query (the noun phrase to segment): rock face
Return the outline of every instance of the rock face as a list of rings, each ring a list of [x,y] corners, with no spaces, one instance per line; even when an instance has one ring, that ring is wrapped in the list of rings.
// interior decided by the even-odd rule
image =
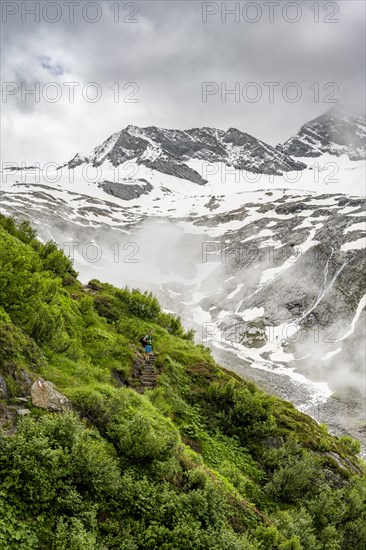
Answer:
[[[277,146],[277,149],[283,153],[296,157],[318,157],[324,153],[328,153],[332,155],[339,156],[343,154],[347,154],[350,160],[362,160],[366,158],[366,128],[364,115],[348,114],[337,108],[333,108],[322,115],[310,121],[302,126],[297,134],[293,136],[283,144]]]
[[[272,392],[311,412],[312,402],[327,399],[328,390],[317,383],[324,382],[342,398],[328,401],[322,417],[341,434],[343,429],[366,441],[365,435],[357,426],[364,426],[364,369],[365,316],[364,275],[366,271],[365,238],[366,204],[358,182],[364,180],[364,163],[353,161],[363,154],[360,143],[365,127],[364,118],[341,114],[333,110],[304,125],[297,135],[287,141],[282,152],[238,130],[221,131],[210,128],[195,128],[188,131],[130,127],[115,134],[90,154],[76,156],[69,165],[101,165],[99,185],[91,185],[81,193],[64,178],[60,187],[39,183],[19,183],[17,174],[9,175],[10,185],[0,191],[3,211],[20,219],[29,219],[45,241],[51,238],[63,246],[66,240],[84,245],[94,241],[103,247],[103,260],[92,266],[81,260],[75,267],[89,280],[91,266],[95,277],[116,284],[138,285],[154,292],[166,310],[176,312],[186,324],[197,330],[197,338],[211,343],[216,356],[236,372],[262,384]],[[294,189],[292,175],[275,178],[244,178],[238,172],[226,182],[216,173],[206,175],[208,182],[204,185],[193,185],[175,178],[199,178],[197,165],[218,162],[259,173],[295,169],[297,161],[290,154],[303,156],[309,166],[300,173]],[[108,254],[111,243],[140,242],[145,246],[141,265],[123,263],[123,278],[112,254]],[[329,163],[329,153],[339,155],[345,151],[350,158],[342,157],[334,184],[313,169],[315,156],[319,165]],[[132,176],[120,179],[112,168],[128,160],[141,169]],[[99,290],[94,284],[83,288],[92,295]],[[147,370],[144,382],[150,382],[155,372]],[[351,388],[352,403],[344,386]],[[116,377],[117,385],[123,384],[123,378]],[[140,381],[141,371],[134,375]],[[14,377],[8,367],[6,373]]]
[[[8,398],[8,389],[6,381],[3,376],[0,375],[0,398],[3,399],[7,400]]]
[[[38,378],[31,387],[32,405],[54,412],[63,412],[70,409],[71,405],[68,399],[62,394],[56,390],[54,385],[52,382],[46,381],[42,378]]]
[[[138,165],[143,165],[162,173],[191,181],[200,185],[206,184],[206,180],[195,170],[185,162],[192,160],[200,160],[208,163],[219,162],[237,169],[245,170],[253,173],[279,175],[285,172],[307,168],[304,164],[295,159],[248,134],[231,127],[228,131],[212,128],[194,128],[185,131],[152,127],[141,128],[131,125],[121,131],[110,136],[104,143],[97,147],[88,155],[78,154],[66,164],[71,169],[83,164],[90,164],[96,167],[108,162],[115,168],[127,161],[135,160]]]
[[[267,339],[265,329],[265,324],[262,320],[258,320],[247,323],[243,323],[240,328],[241,336],[240,334],[241,343],[245,346],[251,348],[260,348],[265,345]]]
[[[119,198],[123,200],[130,200],[138,198],[143,195],[148,194],[152,189],[151,183],[146,182],[141,185],[135,184],[125,184],[112,182],[108,181],[105,181],[99,185],[106,193],[112,196]]]

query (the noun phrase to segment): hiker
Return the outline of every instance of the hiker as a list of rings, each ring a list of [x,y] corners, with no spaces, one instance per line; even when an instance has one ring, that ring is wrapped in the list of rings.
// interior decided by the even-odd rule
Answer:
[[[150,358],[153,351],[152,344],[153,335],[153,331],[151,329],[148,334],[140,340],[142,345],[144,346],[145,355],[145,361],[148,362],[150,361]]]

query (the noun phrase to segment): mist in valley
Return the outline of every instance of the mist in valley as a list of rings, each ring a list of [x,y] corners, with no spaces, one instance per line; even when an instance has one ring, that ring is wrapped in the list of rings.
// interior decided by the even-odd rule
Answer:
[[[274,280],[265,284],[258,290],[263,271],[274,267],[273,258],[280,264],[286,257],[272,256],[268,250],[261,250],[250,258],[243,259],[219,239],[213,239],[203,233],[190,234],[172,220],[162,219],[156,220],[148,219],[124,231],[108,228],[88,228],[63,231],[52,236],[70,254],[84,284],[93,279],[107,281],[119,287],[138,288],[143,291],[152,291],[158,298],[164,308],[181,316],[186,328],[192,326],[196,331],[196,341],[205,341],[208,325],[222,328],[223,322],[228,327],[238,326],[237,334],[246,321],[242,314],[247,309],[264,308],[262,317],[267,327],[281,325],[281,333],[272,333],[273,344],[294,355],[291,366],[311,380],[326,382],[332,391],[340,393],[348,388],[353,388],[356,393],[365,395],[365,380],[363,343],[364,311],[359,317],[353,334],[343,341],[339,340],[349,329],[356,311],[348,311],[344,318],[338,313],[344,310],[344,304],[334,302],[338,295],[330,287],[318,305],[326,310],[327,326],[321,326],[311,310],[322,287],[326,260],[317,264],[314,260],[315,251],[302,255],[297,252],[293,256],[290,268]],[[292,299],[299,301],[299,296],[303,298],[305,310],[289,312],[284,305]],[[340,268],[337,263],[330,267],[329,277]],[[224,333],[220,337],[225,344],[230,345],[230,339]]]

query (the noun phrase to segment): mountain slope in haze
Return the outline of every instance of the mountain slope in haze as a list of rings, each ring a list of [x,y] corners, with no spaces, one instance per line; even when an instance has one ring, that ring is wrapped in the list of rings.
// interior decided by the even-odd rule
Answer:
[[[325,153],[338,157],[344,154],[348,156],[350,160],[366,160],[366,132],[365,115],[355,114],[349,114],[335,107],[303,125],[298,132],[283,144],[277,146],[278,150],[288,155],[295,157],[318,157]]]
[[[82,164],[69,171],[66,165],[49,180],[44,174],[23,170],[4,174],[1,195],[2,212],[30,221],[44,241],[52,239],[74,256],[76,266],[84,283],[95,276],[118,286],[126,284],[153,291],[166,309],[179,313],[185,325],[197,328],[197,338],[209,344],[221,363],[277,395],[291,401],[301,410],[328,424],[334,433],[353,435],[361,440],[365,453],[366,437],[364,359],[366,302],[364,286],[366,221],[364,193],[365,162],[323,152],[320,157],[298,157],[307,168],[274,176],[270,174],[246,174],[221,162],[213,163],[214,170],[205,174],[201,166],[214,158],[216,139],[211,130],[201,129],[187,137],[179,131],[149,130],[150,139],[170,155],[178,148],[181,162],[208,180],[205,186],[165,173],[132,159],[114,168],[106,156],[120,137],[118,133],[108,145],[97,152],[94,161],[101,162],[94,180],[87,180],[82,171],[92,164]],[[194,134],[197,139],[197,152],[185,144]],[[349,148],[357,136],[358,126],[353,125]],[[135,155],[135,140],[131,136],[131,155]],[[87,256],[95,244],[97,258]],[[208,337],[204,330],[207,325],[212,333]],[[141,132],[131,127],[130,134]],[[143,142],[140,155],[146,154]],[[322,139],[327,140],[326,127]],[[117,147],[115,163],[119,162]]]
[[[143,165],[166,174],[189,180],[195,183],[204,184],[205,180],[195,171],[188,167],[185,161],[194,159],[212,163],[221,162],[236,169],[245,170],[255,173],[272,174],[278,174],[292,170],[302,170],[305,165],[259,140],[234,128],[230,128],[227,132],[211,128],[197,128],[184,131],[152,127],[140,128],[130,125],[122,131],[115,133],[88,155],[78,154],[68,162],[68,168],[74,168],[85,163],[100,166],[107,161],[115,168],[130,160],[136,160],[139,165]]]
[[[1,548],[35,550],[40,548],[96,550],[101,548],[131,550],[257,550],[265,548],[276,550],[327,550],[331,548],[363,550],[366,540],[366,465],[356,457],[360,445],[349,437],[337,438],[285,401],[266,395],[251,384],[217,366],[206,347],[194,345],[177,317],[163,312],[154,296],[93,281],[84,287],[78,280],[70,260],[52,243],[40,244],[27,221],[18,225],[10,218],[0,217],[0,420],[5,431],[0,431],[0,535]],[[69,398],[73,410],[59,414],[33,405],[29,386],[41,376]],[[146,386],[141,371],[145,368],[138,339],[150,329],[154,328],[154,382]]]

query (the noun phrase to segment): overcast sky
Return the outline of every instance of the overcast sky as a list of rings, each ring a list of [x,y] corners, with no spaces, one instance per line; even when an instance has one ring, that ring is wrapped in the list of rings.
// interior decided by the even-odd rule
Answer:
[[[37,2],[2,2],[2,81],[2,161],[29,163],[70,160],[77,151],[87,152],[115,132],[130,124],[141,126],[153,125],[181,129],[202,126],[223,128],[236,127],[274,145],[287,139],[304,123],[334,106],[333,100],[364,111],[365,53],[365,1],[313,2],[255,2],[146,1],[142,2],[75,2],[72,22],[70,3],[59,0],[57,11],[54,2],[42,1],[39,21],[24,9],[32,10]],[[232,9],[236,4],[241,8],[236,14],[225,13],[222,8]],[[39,97],[23,93],[38,87]],[[278,83],[272,90],[273,97],[271,102],[269,82]],[[237,92],[225,96],[225,89]],[[74,102],[69,101],[74,86]],[[209,94],[202,98],[203,86]],[[102,97],[94,102],[96,92]],[[52,102],[57,93],[59,101]]]

